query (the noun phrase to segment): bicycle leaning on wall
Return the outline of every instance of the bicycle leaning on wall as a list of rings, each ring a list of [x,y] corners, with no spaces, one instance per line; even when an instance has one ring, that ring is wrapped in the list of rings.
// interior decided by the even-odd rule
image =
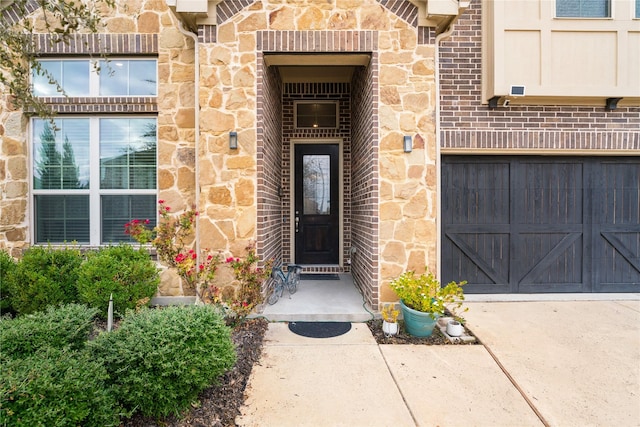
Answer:
[[[290,295],[294,294],[297,290],[297,287],[300,280],[300,274],[302,270],[302,266],[297,264],[288,264],[286,274],[282,269],[282,265],[274,267],[273,266],[271,275],[273,279],[271,286],[271,292],[268,297],[267,301],[271,305],[275,304],[282,295],[285,288],[287,289]]]

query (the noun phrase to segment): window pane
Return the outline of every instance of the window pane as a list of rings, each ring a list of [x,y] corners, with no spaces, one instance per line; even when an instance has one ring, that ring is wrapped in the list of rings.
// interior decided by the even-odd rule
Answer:
[[[49,83],[49,77],[44,74],[45,69],[49,76],[62,84],[62,68],[61,61],[41,61],[41,66],[43,70],[42,74],[38,74],[34,69],[32,73],[32,79],[34,95],[39,96],[60,96],[61,94],[57,91],[56,86]]]
[[[635,16],[636,18],[640,18],[640,0],[636,0],[635,3]]]
[[[298,128],[337,128],[336,103],[298,103],[296,106],[296,124]]]
[[[129,66],[130,70],[130,82],[129,95],[144,96],[155,96],[157,93],[157,71],[156,60],[140,60],[138,61],[131,61]]]
[[[330,155],[303,155],[303,213],[306,215],[330,215]]]
[[[89,82],[90,76],[90,65],[89,61],[84,61],[75,60],[71,61],[63,61],[63,79],[62,81],[64,90],[68,96],[90,96],[90,86]]]
[[[101,181],[100,188],[105,189],[156,189],[156,119],[117,119],[100,119],[100,177]]]
[[[102,215],[102,234],[101,241],[105,244],[113,242],[128,241],[135,241],[123,231],[126,223],[134,219],[144,220],[149,219],[149,227],[153,228],[156,224],[156,195],[106,195],[101,197]]]
[[[556,0],[556,17],[593,17],[597,18],[606,17],[610,17],[610,0]]]
[[[55,123],[55,131],[49,120],[34,120],[33,124],[34,158],[34,189],[89,189],[89,119],[57,119]]]
[[[62,96],[63,94],[57,91],[56,85],[50,83],[49,79],[52,78],[63,88],[67,96],[90,96],[90,90],[89,80],[90,76],[90,64],[88,60],[57,60],[55,61],[41,61],[41,66],[49,75],[38,75],[34,70],[32,82],[33,81],[34,94],[37,96]]]
[[[89,195],[36,195],[34,198],[36,237],[36,243],[63,243],[68,242],[89,243]]]
[[[100,96],[120,96],[124,95],[153,96],[157,95],[157,68],[155,60],[114,60],[110,61],[100,61]]]

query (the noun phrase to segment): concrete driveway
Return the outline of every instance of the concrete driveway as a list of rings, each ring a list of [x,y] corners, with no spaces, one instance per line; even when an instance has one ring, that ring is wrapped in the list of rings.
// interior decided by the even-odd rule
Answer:
[[[244,426],[542,426],[640,426],[640,301],[620,301],[468,303],[467,324],[484,344],[471,346],[439,346],[377,345],[365,324],[354,324],[352,331],[340,337],[325,339],[304,338],[292,334],[284,323],[270,323],[261,362],[255,366],[246,392],[247,399],[237,424]]]
[[[488,352],[492,354],[546,423],[553,426],[640,426],[640,300],[630,301],[616,301],[469,303],[468,325],[481,340]]]

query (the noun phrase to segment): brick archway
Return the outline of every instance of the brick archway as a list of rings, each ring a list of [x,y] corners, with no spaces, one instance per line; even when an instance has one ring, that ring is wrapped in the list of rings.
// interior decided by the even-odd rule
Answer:
[[[377,124],[378,106],[378,35],[376,31],[259,31],[256,36],[257,66],[257,121],[259,125],[257,130],[258,212],[257,236],[262,258],[292,261],[289,244],[291,231],[288,213],[290,200],[283,189],[289,186],[286,171],[291,163],[289,156],[289,142],[282,138],[283,120],[282,102],[283,86],[277,67],[267,67],[264,60],[266,55],[273,54],[293,53],[334,54],[339,53],[368,54],[371,59],[368,66],[357,67],[347,93],[352,110],[350,116],[350,133],[345,136],[344,154],[345,158],[343,191],[344,197],[344,258],[352,261],[350,265],[344,263],[338,271],[350,271],[369,304],[376,308],[378,303],[378,193],[378,128]]]

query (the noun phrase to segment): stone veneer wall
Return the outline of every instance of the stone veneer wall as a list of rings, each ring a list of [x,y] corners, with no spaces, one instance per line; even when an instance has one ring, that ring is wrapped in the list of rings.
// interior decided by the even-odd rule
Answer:
[[[256,226],[256,214],[272,208],[262,206],[258,170],[263,159],[257,156],[260,137],[256,100],[259,87],[258,60],[261,54],[284,52],[343,53],[379,53],[376,64],[379,81],[374,83],[372,99],[379,102],[377,128],[372,130],[371,147],[361,147],[361,153],[370,158],[378,143],[377,165],[362,167],[363,173],[378,173],[380,212],[377,222],[379,229],[368,233],[367,239],[379,238],[369,246],[371,252],[360,282],[370,287],[371,303],[377,294],[381,301],[396,300],[387,283],[407,268],[423,270],[425,265],[435,268],[436,224],[434,102],[434,47],[429,43],[431,32],[417,29],[417,9],[408,2],[367,0],[336,0],[332,1],[300,0],[293,3],[266,0],[261,2],[245,2],[246,7],[234,9],[218,21],[215,43],[201,43],[201,67],[200,96],[203,149],[199,157],[201,164],[199,181],[202,186],[202,245],[224,249],[233,254],[241,254],[247,241],[260,237],[258,248],[272,246],[266,227]],[[236,151],[228,150],[228,133],[231,129],[238,131],[240,148]],[[402,153],[402,139],[405,134],[414,137],[413,153]],[[351,173],[352,183],[359,179],[360,185],[376,186],[373,177],[360,178]],[[372,206],[373,193],[361,196]],[[361,215],[361,228],[368,223]],[[266,138],[261,144],[270,144]],[[283,204],[284,215],[288,207]]]
[[[69,46],[61,44],[50,46],[43,34],[36,41],[42,54],[57,57],[108,53],[112,56],[158,56],[158,97],[69,98],[54,97],[46,99],[59,114],[119,114],[138,113],[158,115],[158,174],[159,196],[177,210],[193,205],[195,184],[194,119],[195,104],[194,87],[194,53],[192,40],[179,32],[176,18],[163,0],[137,0],[118,3],[113,10],[105,10],[102,33],[97,35],[77,34]],[[0,104],[0,248],[6,248],[16,257],[30,244],[29,193],[30,176],[29,129],[27,116],[10,105],[6,96],[1,96]],[[44,28],[37,1],[30,0],[26,9],[32,12],[27,18],[32,21],[36,32]],[[169,294],[182,294],[183,290],[175,281],[165,280],[162,291]],[[22,18],[10,9],[4,9],[2,18],[14,22]]]
[[[159,92],[157,99],[159,148],[159,196],[177,211],[193,203],[196,182],[202,191],[199,199],[201,247],[219,249],[227,254],[242,255],[248,243],[262,236],[257,249],[275,248],[266,230],[275,228],[274,213],[269,214],[268,227],[258,228],[259,212],[271,212],[274,202],[270,197],[275,176],[260,183],[258,172],[276,160],[270,148],[279,142],[268,139],[272,131],[260,142],[258,128],[265,125],[258,121],[258,84],[259,55],[270,52],[373,53],[379,81],[372,84],[372,99],[378,101],[378,117],[371,132],[370,147],[363,147],[361,153],[371,156],[377,142],[379,149],[376,162],[360,169],[366,174],[378,172],[380,211],[377,230],[369,233],[367,238],[372,239],[366,274],[363,278],[373,299],[381,286],[379,297],[383,301],[396,299],[385,284],[404,270],[435,264],[435,185],[432,178],[435,159],[433,46],[429,44],[431,32],[416,28],[416,8],[406,1],[350,0],[297,0],[294,4],[278,0],[257,2],[244,0],[241,8],[231,0],[224,3],[231,7],[212,33],[213,27],[203,28],[200,37],[200,92],[194,92],[194,52],[192,40],[178,31],[176,18],[161,0],[136,0],[120,3],[104,21],[106,34],[158,34]],[[0,115],[2,141],[1,172],[5,185],[0,203],[2,212],[0,245],[18,249],[28,244],[28,194],[27,121],[22,113],[11,111],[3,97]],[[195,153],[195,99],[200,103],[201,142],[199,152]],[[402,153],[402,137],[405,133],[414,137],[413,153]],[[239,133],[239,150],[229,150],[228,134],[232,129]],[[162,288],[163,295],[175,295],[185,292],[178,285]],[[377,185],[373,179],[356,177],[360,185]],[[372,205],[375,199],[372,193],[363,199]],[[196,157],[199,162],[199,177],[194,176]],[[361,215],[361,227],[367,226]],[[146,99],[135,104],[146,105]]]
[[[481,100],[482,45],[481,0],[472,0],[470,5],[454,26],[455,30],[450,38],[443,41],[441,51],[441,146],[443,150],[454,149],[463,151],[491,149],[527,151],[534,154],[536,150],[579,150],[584,153],[593,150],[628,150],[637,156],[640,146],[640,107],[620,107],[612,111],[605,111],[604,106],[520,105],[490,109]]]
[[[351,141],[351,91],[349,83],[285,83],[282,97],[282,109],[283,113],[282,142],[283,162],[281,167],[283,172],[283,216],[289,217],[289,210],[284,210],[285,206],[290,208],[292,202],[291,197],[292,187],[290,169],[292,164],[291,153],[292,139],[337,139],[342,141],[343,170],[343,200],[350,201],[351,187],[350,183],[351,171],[351,157],[350,153]],[[338,129],[296,129],[294,125],[294,101],[300,100],[339,101]],[[349,257],[348,249],[351,245],[351,205],[344,202],[342,212],[343,230],[342,234],[344,251],[343,256],[345,260]],[[283,225],[283,259],[287,262],[293,262],[294,258],[290,242],[292,237],[291,222],[287,220]],[[322,267],[320,271],[349,272],[349,266],[345,264],[343,268],[331,267]],[[310,267],[304,271],[315,271]]]

